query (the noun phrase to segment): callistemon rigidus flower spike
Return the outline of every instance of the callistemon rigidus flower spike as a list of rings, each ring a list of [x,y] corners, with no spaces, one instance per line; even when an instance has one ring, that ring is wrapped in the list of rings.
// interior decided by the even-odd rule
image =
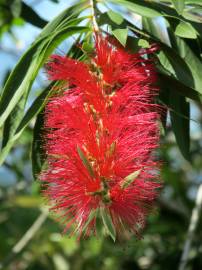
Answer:
[[[158,179],[158,163],[155,159],[154,150],[158,147],[159,137],[158,119],[159,115],[154,99],[158,92],[156,85],[156,76],[152,62],[144,58],[144,53],[150,53],[153,49],[135,54],[131,54],[108,39],[97,35],[95,39],[95,51],[85,63],[63,56],[53,55],[47,69],[48,75],[51,80],[62,80],[63,86],[54,90],[55,94],[50,98],[45,111],[45,146],[47,157],[48,168],[43,171],[40,177],[44,184],[44,193],[52,206],[52,210],[57,212],[65,226],[64,230],[84,237],[96,233],[96,225],[102,222],[106,230],[113,238],[125,230],[132,231],[138,236],[145,223],[145,216],[151,211],[154,200],[157,196],[160,185]]]

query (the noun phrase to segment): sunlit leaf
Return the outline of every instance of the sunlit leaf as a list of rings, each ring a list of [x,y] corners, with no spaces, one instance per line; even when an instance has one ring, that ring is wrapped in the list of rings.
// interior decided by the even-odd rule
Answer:
[[[184,0],[171,0],[175,8],[179,14],[182,14],[183,11],[185,6],[184,4]]]
[[[128,29],[115,29],[111,31],[113,32],[112,33],[121,44],[122,45],[125,47],[127,39],[128,33]]]
[[[124,20],[122,16],[118,13],[115,12],[111,10],[110,9],[107,13],[109,17],[111,20],[112,21],[118,25],[121,25],[122,24]]]
[[[156,17],[161,16],[161,13],[154,9],[150,7],[149,3],[145,1],[144,3],[140,3],[142,2],[138,0],[133,0],[132,2],[124,0],[107,0],[107,2],[111,2],[115,4],[120,5],[126,8],[130,11],[140,15],[143,16],[147,17],[152,18]]]
[[[81,18],[71,21],[71,18],[68,22],[68,13],[76,10],[74,9],[79,7],[79,14],[81,11],[81,7],[78,5],[64,11],[45,27],[39,36],[31,47],[24,54],[10,75],[4,89],[0,102],[0,126],[2,126],[5,120],[18,102],[23,94],[23,93],[27,92],[28,93],[38,72],[40,68],[44,63],[47,58],[54,49],[62,40],[75,33],[76,33],[88,30],[86,27],[70,26],[77,24],[83,20]],[[72,18],[72,13],[69,17]]]
[[[187,19],[188,20],[199,23],[202,23],[202,7],[194,7],[186,10],[184,10],[183,15],[183,17]]]
[[[195,29],[194,29],[190,23],[182,22],[180,22],[177,26],[175,30],[175,34],[180,37],[194,39],[198,38],[197,37],[197,33]]]

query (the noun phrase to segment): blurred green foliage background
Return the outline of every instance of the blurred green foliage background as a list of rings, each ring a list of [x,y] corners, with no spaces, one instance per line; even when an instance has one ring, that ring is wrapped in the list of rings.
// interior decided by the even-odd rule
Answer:
[[[190,124],[190,150],[188,154],[191,161],[186,160],[187,152],[183,155],[183,149],[179,150],[179,140],[183,141],[187,134],[181,132],[177,145],[173,130],[173,124],[169,112],[167,117],[166,128],[162,133],[161,146],[158,154],[162,164],[161,175],[164,185],[154,213],[148,217],[147,225],[140,240],[133,235],[125,234],[114,243],[103,231],[96,237],[78,241],[73,237],[61,235],[62,227],[53,215],[47,214],[45,203],[40,194],[40,183],[34,180],[32,175],[31,154],[32,137],[35,118],[31,120],[22,134],[16,141],[0,170],[0,269],[21,270],[27,269],[32,270],[70,270],[89,270],[93,269],[108,270],[137,270],[141,269],[158,270],[170,270],[178,269],[184,245],[187,238],[187,232],[190,221],[191,213],[194,206],[198,187],[202,182],[202,106],[200,101],[190,100],[191,112],[189,116]],[[0,0],[0,55],[1,63],[0,81],[2,89],[8,75],[21,55],[35,39],[41,28],[50,20],[66,7],[72,5],[75,1],[53,1],[44,0],[38,1]],[[186,269],[202,270],[202,219],[200,215],[189,254],[188,263]],[[188,15],[178,15],[187,20],[190,16],[194,17],[193,23],[197,24],[199,33],[202,29],[200,22],[202,20],[201,5],[200,1],[187,1],[186,11]],[[26,106],[28,107],[48,83],[43,70],[37,76]],[[178,31],[201,63],[201,37],[196,37],[190,29],[193,40],[181,35],[187,31]],[[162,2],[162,6],[171,7],[174,13],[176,6],[185,1],[144,1],[157,3]],[[168,104],[180,123],[187,120],[185,114]],[[71,39],[64,42],[58,51],[66,53],[72,41]],[[31,238],[23,239],[22,248],[18,246],[13,250],[15,246],[27,231],[31,232]],[[158,21],[157,30],[164,36],[164,22]],[[116,10],[124,13],[120,6]],[[139,1],[129,1],[128,3],[137,3]],[[3,137],[3,128],[0,132]],[[189,13],[190,8],[195,9]]]

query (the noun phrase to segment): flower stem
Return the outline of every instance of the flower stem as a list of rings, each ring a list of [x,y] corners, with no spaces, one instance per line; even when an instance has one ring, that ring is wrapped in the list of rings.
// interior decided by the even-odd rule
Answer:
[[[96,21],[95,10],[94,0],[89,0],[90,2],[91,11],[92,15],[92,22],[94,30],[94,32],[98,32],[99,30],[99,29],[98,25]]]

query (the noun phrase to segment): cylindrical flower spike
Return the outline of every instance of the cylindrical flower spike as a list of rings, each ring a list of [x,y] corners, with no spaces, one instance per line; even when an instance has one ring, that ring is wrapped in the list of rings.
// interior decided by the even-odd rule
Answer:
[[[64,82],[62,91],[55,90],[55,95],[50,98],[45,111],[45,149],[47,154],[48,168],[43,171],[40,176],[41,180],[45,182],[44,194],[49,200],[52,206],[52,210],[58,212],[65,225],[65,231],[71,231],[79,236],[88,236],[96,233],[96,221],[100,216],[107,231],[113,238],[124,230],[129,230],[138,235],[145,222],[145,217],[150,211],[157,195],[160,184],[158,180],[158,162],[155,161],[154,150],[158,147],[159,137],[158,121],[159,117],[157,107],[154,103],[154,98],[158,93],[158,89],[155,85],[156,81],[156,76],[152,62],[143,58],[143,53],[131,54],[107,39],[97,35],[95,42],[95,52],[85,63],[62,56],[54,55],[48,65],[48,75],[51,80],[60,80]]]

